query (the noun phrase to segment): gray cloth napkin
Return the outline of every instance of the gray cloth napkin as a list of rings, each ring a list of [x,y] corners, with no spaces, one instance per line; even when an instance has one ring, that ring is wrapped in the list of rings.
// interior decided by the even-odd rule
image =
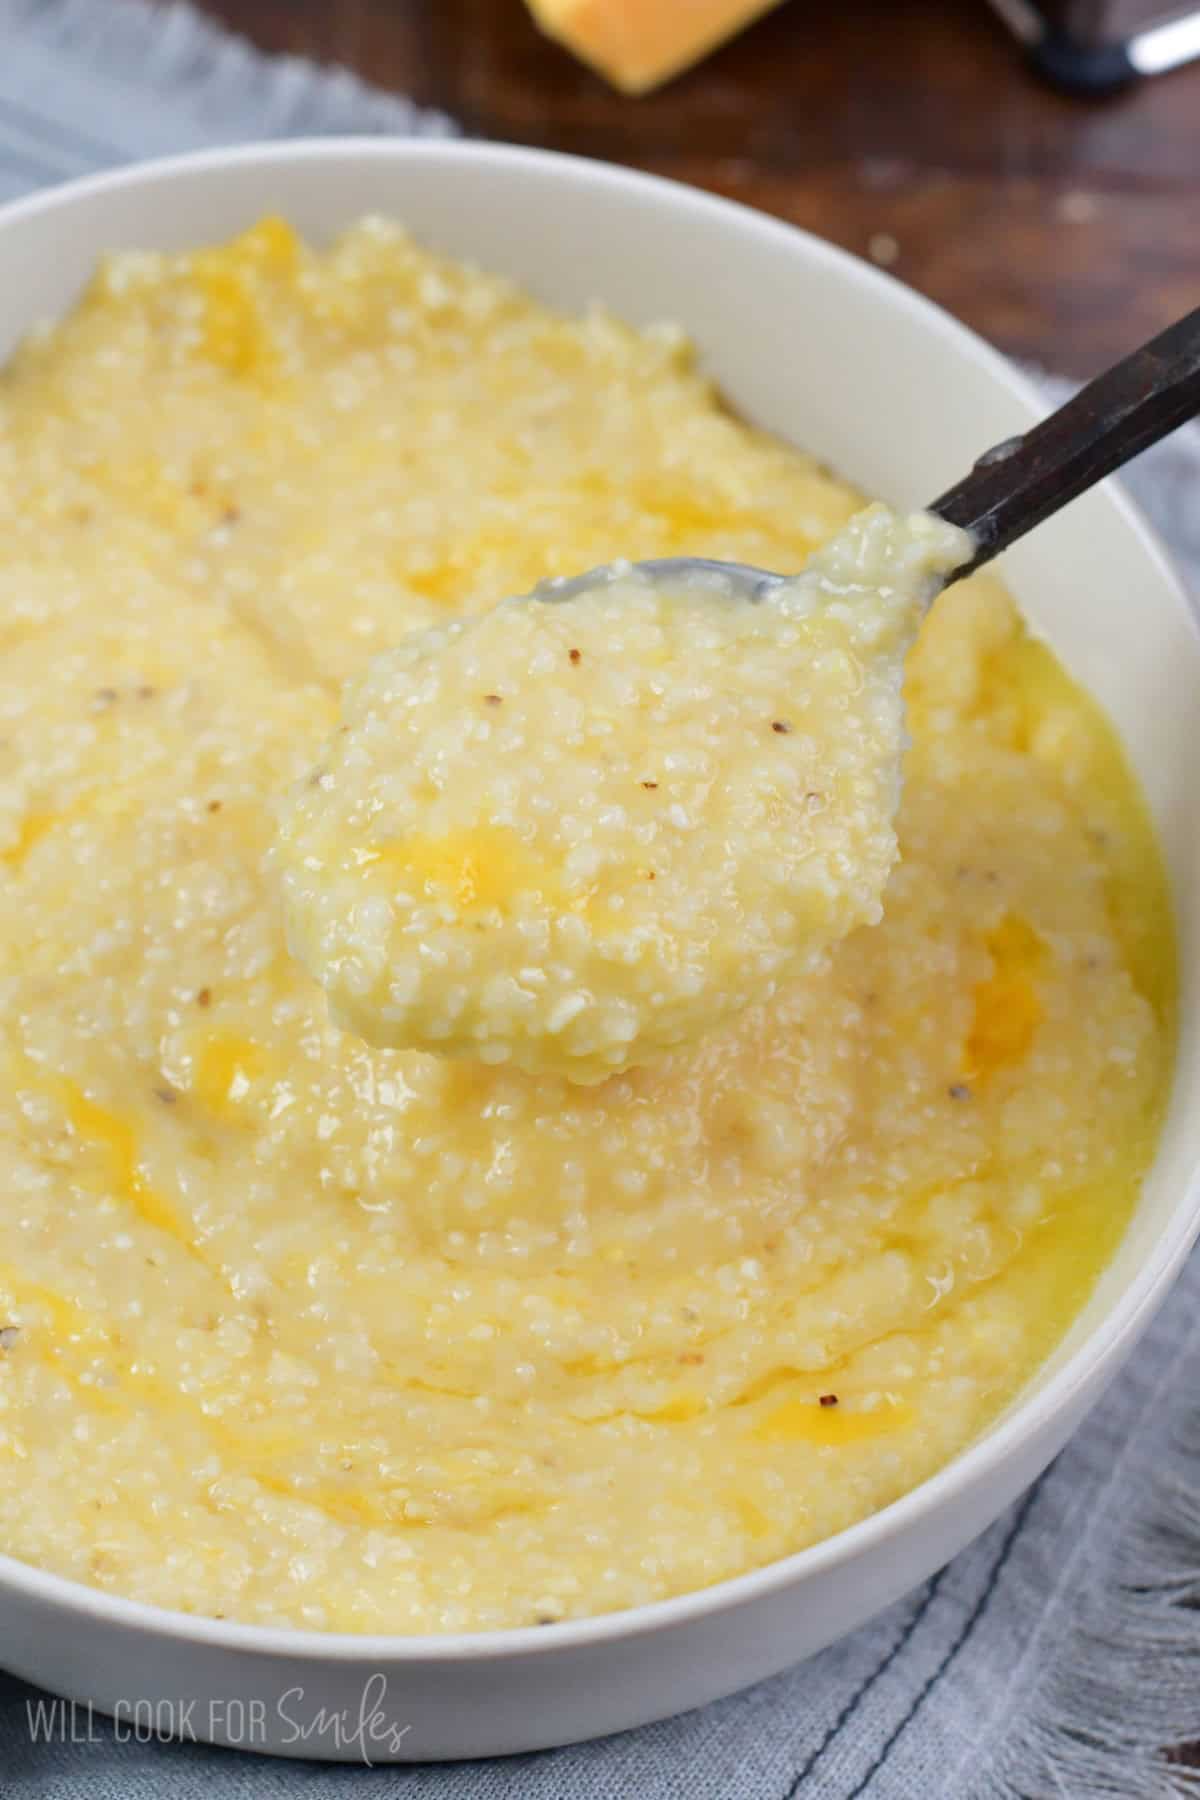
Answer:
[[[345,1800],[348,1795],[409,1794],[451,1800],[788,1800],[804,1797],[942,1800],[1133,1800],[1200,1790],[1200,1779],[1162,1758],[1161,1747],[1200,1736],[1200,1258],[1195,1257],[1124,1375],[1066,1451],[1016,1507],[946,1569],[856,1634],[787,1673],[701,1711],[598,1743],[496,1762],[395,1769],[286,1764],[188,1744],[120,1744],[98,1715],[86,1743],[36,1740],[36,1693],[16,1679],[0,1674],[0,1800]],[[0,198],[140,156],[267,136],[342,132],[451,133],[451,123],[365,86],[343,71],[322,71],[294,58],[266,59],[179,5],[153,9],[136,0],[0,0]],[[1134,467],[1128,481],[1200,594],[1200,431],[1190,428]]]

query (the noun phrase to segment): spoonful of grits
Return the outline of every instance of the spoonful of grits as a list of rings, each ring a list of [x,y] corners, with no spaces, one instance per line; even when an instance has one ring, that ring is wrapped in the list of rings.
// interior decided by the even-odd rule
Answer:
[[[902,666],[923,614],[937,593],[1200,409],[1200,309],[1103,376],[1031,431],[992,450],[927,512],[901,518],[879,505],[860,513],[794,577],[696,559],[612,564],[408,638],[373,661],[344,694],[342,721],[316,768],[285,802],[275,851],[291,948],[326,989],[334,1021],[379,1046],[411,1047],[593,1083],[694,1039],[799,974],[857,926],[878,922],[895,851],[903,743]]]

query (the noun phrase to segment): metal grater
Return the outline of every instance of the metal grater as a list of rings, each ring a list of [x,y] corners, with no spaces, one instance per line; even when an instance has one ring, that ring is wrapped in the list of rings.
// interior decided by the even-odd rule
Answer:
[[[1033,0],[990,0],[991,6],[1020,41],[1033,68],[1056,86],[1084,96],[1099,96],[1116,91],[1146,77],[1161,74],[1200,57],[1200,7],[1164,14],[1155,5],[1138,4],[1138,0],[1058,0],[1036,5]]]

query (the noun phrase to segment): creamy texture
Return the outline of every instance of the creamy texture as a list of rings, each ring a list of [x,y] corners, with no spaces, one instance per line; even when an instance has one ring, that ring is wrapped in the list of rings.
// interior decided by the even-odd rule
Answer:
[[[806,970],[828,945],[882,916],[881,895],[895,858],[902,739],[901,670],[929,590],[966,552],[964,534],[924,514],[902,521],[878,507],[856,519],[797,575],[752,604],[718,576],[664,582],[619,564],[613,578],[572,599],[514,599],[483,615],[417,634],[371,664],[345,697],[341,724],[286,809],[278,844],[290,945],[328,992],[334,1019],[379,1046],[418,1048],[594,1082],[700,1036]]]
[[[803,977],[687,1048],[596,1086],[366,1045],[330,1024],[324,994],[288,954],[267,855],[275,794],[313,765],[335,722],[337,685],[413,629],[611,557],[698,552],[794,571],[860,504],[812,462],[722,413],[676,334],[560,320],[495,279],[450,266],[375,223],[320,257],[270,223],[233,246],[188,257],[117,257],[70,320],[24,349],[0,384],[0,1525],[5,1551],[115,1593],[229,1618],[357,1631],[486,1629],[630,1606],[727,1577],[840,1529],[919,1482],[978,1433],[1056,1341],[1119,1237],[1152,1150],[1170,1066],[1171,934],[1160,863],[1135,788],[1101,717],[1021,626],[997,583],[976,577],[932,610],[907,667],[910,752],[882,923],[852,932]]]

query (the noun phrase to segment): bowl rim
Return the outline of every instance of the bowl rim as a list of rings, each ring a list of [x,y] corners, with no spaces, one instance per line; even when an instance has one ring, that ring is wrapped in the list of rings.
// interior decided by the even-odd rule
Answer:
[[[546,1655],[660,1631],[737,1608],[845,1565],[933,1515],[957,1490],[985,1482],[1024,1441],[1050,1425],[1083,1386],[1112,1370],[1153,1313],[1200,1233],[1200,1169],[1197,1163],[1143,1263],[1106,1313],[1047,1383],[1012,1404],[996,1423],[923,1482],[853,1526],[757,1568],[668,1599],[551,1625],[429,1635],[331,1632],[217,1619],[114,1595],[0,1552],[0,1591],[128,1631],[255,1656],[355,1665],[473,1663]],[[905,311],[936,332],[1023,407],[1032,423],[1049,409],[1033,384],[1007,357],[939,306],[878,267],[788,221],[667,177],[573,154],[475,139],[337,136],[263,141],[150,159],[62,183],[0,206],[0,237],[29,219],[71,210],[115,189],[169,185],[180,176],[213,175],[245,165],[347,161],[449,161],[541,171],[599,191],[632,190],[693,215],[697,228],[724,222],[781,245],[802,239],[808,260],[876,291],[889,309]],[[1107,480],[1103,490],[1200,643],[1200,624],[1169,558],[1138,509],[1119,486]]]

